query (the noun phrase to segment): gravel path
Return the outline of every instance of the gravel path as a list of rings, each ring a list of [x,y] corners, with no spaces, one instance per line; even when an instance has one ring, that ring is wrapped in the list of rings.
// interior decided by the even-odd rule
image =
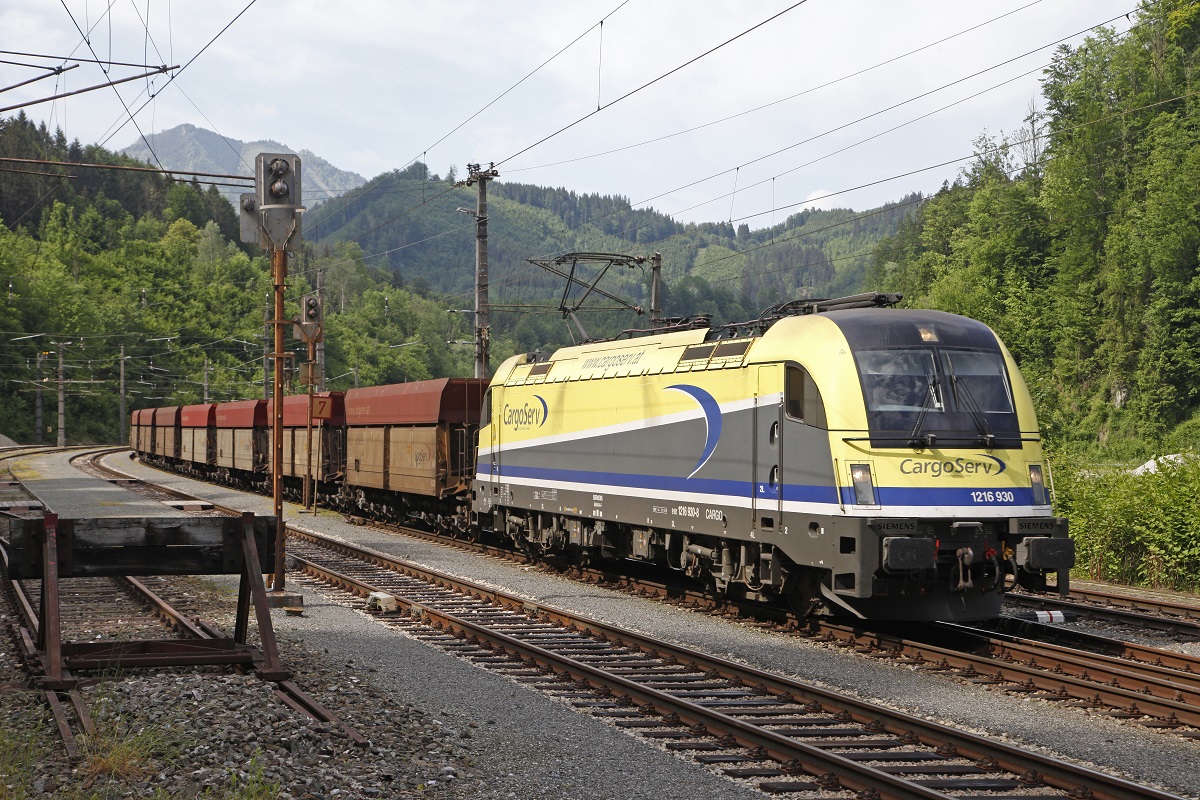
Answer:
[[[331,690],[316,688],[326,681],[344,691],[356,677],[402,708],[385,712],[422,720],[418,741],[432,728],[444,734],[434,740],[455,743],[442,761],[434,760],[424,772],[397,770],[392,780],[463,798],[626,798],[655,797],[732,798],[763,796],[516,684],[411,639],[388,632],[364,615],[336,607],[294,579],[287,587],[305,592],[304,617],[276,616],[279,634],[319,653],[323,664],[304,662],[297,681],[325,703]],[[948,677],[902,668],[801,640],[782,637],[746,625],[575,582],[531,568],[483,558],[445,547],[349,525],[335,514],[299,515],[288,505],[288,522],[372,546],[381,551],[537,600],[819,684],[844,689],[928,718],[959,725],[992,737],[1025,743],[1192,798],[1200,797],[1200,744],[1081,711],[969,685]],[[262,513],[270,512],[270,500],[161,474],[119,456],[111,461],[121,469],[169,483],[212,501]],[[443,760],[458,776],[448,781],[439,778]]]

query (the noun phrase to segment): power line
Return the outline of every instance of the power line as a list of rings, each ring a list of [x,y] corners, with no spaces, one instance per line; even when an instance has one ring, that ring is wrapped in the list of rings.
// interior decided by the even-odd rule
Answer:
[[[876,111],[852,121],[828,130],[816,135],[792,144],[785,147],[746,162],[729,169],[727,169],[704,178],[691,182],[638,202],[632,205],[643,205],[657,199],[682,190],[714,178],[728,173],[728,172],[740,170],[741,167],[748,166],[804,144],[814,140],[859,123],[871,118],[882,114],[918,100],[922,98],[973,78],[995,69],[997,69],[1007,64],[1020,59],[1037,52],[1056,45],[1094,29],[1100,25],[1106,24],[1120,18],[1119,16],[1088,27],[1078,32],[1062,38],[1050,43],[1010,58],[984,69],[942,85],[936,88],[909,98],[901,102],[880,110]],[[915,49],[901,55],[878,63],[870,67],[865,68],[849,75],[841,77],[812,88],[805,91],[757,108],[729,117],[716,121],[719,122],[730,119],[762,109],[794,98],[818,89],[838,83],[851,77],[865,73],[887,64],[889,64],[913,54],[937,45],[946,41],[953,39],[966,33],[979,28],[1034,5],[1041,0],[1035,0],[1035,2],[1027,4],[1004,14],[993,18],[986,21],[943,38],[931,43]],[[853,145],[854,146],[894,131],[905,125],[910,124],[914,122],[946,109],[952,106],[966,101],[1005,84],[1023,76],[1017,76],[994,86],[987,90],[982,91],[949,105],[943,107],[937,110],[918,117],[903,124],[890,129]],[[420,207],[420,204],[384,222],[367,232],[371,233],[383,226],[401,218],[415,209]],[[400,249],[417,244],[418,243],[414,242],[373,255],[375,256],[395,252]],[[780,177],[803,167],[817,162],[811,161],[806,164],[799,167],[794,168],[774,177]],[[742,188],[742,192],[746,190],[765,183],[766,180],[751,184]],[[702,57],[708,53],[704,53],[672,71],[676,71]],[[640,88],[645,88],[666,75],[672,74],[668,71],[665,75],[646,84]],[[600,217],[595,217],[583,222],[591,222],[609,215],[604,215]],[[792,6],[776,15],[776,17],[796,7]],[[822,158],[830,157],[838,152],[842,152],[847,148],[843,148],[843,150],[834,152]],[[339,208],[338,211],[346,207],[352,201],[348,201]],[[365,192],[355,197],[358,199],[370,192]],[[719,199],[730,196],[726,194],[714,199]],[[671,137],[661,137],[653,141],[660,141],[665,138]],[[592,114],[589,114],[577,121],[581,121]],[[685,133],[699,128],[693,128],[683,132]],[[332,212],[325,220],[332,218],[333,214]],[[766,23],[766,21],[756,26],[757,28]],[[731,41],[739,37],[728,40],[725,44]],[[574,227],[578,227],[578,225],[584,223],[577,223]],[[624,98],[618,98],[614,103]],[[710,53],[717,48],[707,51]],[[628,97],[632,92],[624,96]],[[672,134],[673,137],[680,134]],[[606,151],[609,153],[618,151]],[[583,158],[589,158],[594,156],[588,156]],[[707,125],[717,124],[714,122]],[[708,127],[706,125],[698,127]],[[567,129],[563,128],[559,132]],[[699,207],[694,205],[692,208]],[[622,149],[630,149],[628,148],[619,148]],[[641,89],[636,89],[635,92]],[[509,156],[510,159],[514,156]],[[560,163],[567,163],[565,162],[557,162]],[[317,225],[321,224],[318,221]],[[691,209],[684,209],[685,211]],[[361,234],[364,236],[368,234]]]
[[[505,158],[493,163],[495,168],[546,142],[587,119],[649,87],[709,55],[804,4],[808,0],[801,0],[734,36],[651,80],[589,113]]]
[[[44,165],[102,169],[107,170],[145,172],[170,175],[174,174],[230,179],[254,183],[255,178],[251,176],[168,169],[164,168],[140,167],[121,165],[110,165],[90,163],[47,160],[10,157],[0,157],[0,162],[11,162]]]
[[[258,0],[250,0],[248,4],[187,62],[180,68],[172,74],[167,82],[162,88],[172,85],[180,75],[243,15]],[[103,146],[115,136],[129,122],[133,122],[136,128],[137,124],[133,118],[134,114],[140,113],[163,89],[158,90],[160,91],[153,94],[123,123],[104,138],[99,144]]]
[[[507,173],[528,171],[567,164],[613,154],[663,141],[710,127],[761,111],[862,75],[942,44],[1041,3],[1044,0],[1034,0],[1025,5],[932,42],[926,44],[875,64],[787,96],[728,116],[679,131],[636,143],[592,154],[536,166],[513,168],[506,169]]]
[[[83,58],[71,55],[62,56],[16,51],[0,50],[0,54],[59,61],[77,61],[85,63],[106,64],[113,66],[120,66],[144,69],[153,69],[156,65],[114,61],[106,59],[102,60]],[[49,69],[59,69],[54,67],[40,67],[36,68]]]
[[[1123,17],[1122,14],[1059,39],[1009,58],[1003,61],[910,98],[803,140],[788,145],[703,178],[688,183],[638,202],[634,205],[642,205],[698,184],[765,160],[812,141],[933,94],[1041,51],[1056,46]],[[765,180],[751,186],[763,184]]]
[[[159,167],[162,167],[161,162],[133,117],[132,113],[129,108],[124,99],[113,84],[113,90],[116,95],[129,116],[130,121],[133,121],[136,128],[149,149]],[[66,4],[65,0],[60,0],[61,4],[83,39],[94,58],[98,59],[98,55],[92,46],[88,35],[83,32],[69,8]],[[108,78],[109,72],[100,61],[97,62],[105,76]],[[111,5],[105,13],[106,17],[111,9]],[[110,44],[110,56],[111,54],[111,42]],[[136,76],[140,78],[144,76]]]
[[[799,1],[766,19],[668,71],[635,89],[602,106],[558,130],[501,161],[493,163],[493,168],[543,143],[596,114],[647,88],[780,17],[804,3],[808,0]],[[421,203],[378,225],[360,236],[365,236],[448,193],[448,190],[427,201]],[[354,200],[349,200],[329,215],[327,220],[350,204]],[[369,190],[355,197],[360,198],[369,192]]]
[[[630,0],[624,0],[597,23],[591,26],[558,51],[486,104],[476,112],[472,114],[432,144],[422,149],[422,155],[427,155],[428,151],[437,146],[511,92],[576,43],[599,25],[606,19],[614,14],[627,4]],[[309,227],[312,236],[323,220],[319,220]],[[346,207],[348,203],[331,212],[325,219],[329,219]],[[415,163],[420,156],[414,156],[401,169]],[[369,188],[357,197],[372,193],[375,188]]]

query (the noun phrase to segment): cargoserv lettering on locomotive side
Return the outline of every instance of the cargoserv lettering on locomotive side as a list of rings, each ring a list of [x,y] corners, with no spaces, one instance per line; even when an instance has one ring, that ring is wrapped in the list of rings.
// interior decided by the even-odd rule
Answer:
[[[997,476],[1007,470],[1007,464],[998,457],[985,454],[977,454],[982,458],[990,460],[986,461],[969,460],[964,457],[942,460],[933,460],[906,458],[899,465],[900,472],[905,475],[924,475],[934,478],[949,477],[957,475],[976,475]]]

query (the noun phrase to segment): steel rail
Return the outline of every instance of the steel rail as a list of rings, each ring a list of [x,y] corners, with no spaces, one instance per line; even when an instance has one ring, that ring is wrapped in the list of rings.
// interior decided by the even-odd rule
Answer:
[[[774,698],[803,699],[820,705],[823,711],[845,712],[854,721],[897,736],[914,737],[924,745],[959,754],[961,758],[992,759],[1004,770],[1021,776],[1032,785],[1044,784],[1079,797],[1090,797],[1099,800],[1168,800],[1172,795],[1118,778],[970,734],[731,661],[626,631],[541,603],[534,602],[366,549],[293,528],[292,535],[354,558],[494,602],[518,608],[622,645],[714,670],[723,677],[762,689]],[[779,735],[760,730],[752,736],[743,729],[748,724],[719,713],[713,718],[711,710],[678,698],[662,699],[642,685],[602,678],[593,667],[494,632],[488,632],[472,622],[432,608],[423,602],[397,597],[407,609],[478,638],[494,641],[506,650],[565,671],[579,679],[609,687],[650,704],[660,711],[667,708],[686,720],[695,719],[709,727],[726,731],[746,747],[761,747],[776,758],[781,757]],[[294,554],[295,559],[330,582],[364,596],[382,589]],[[841,767],[844,759],[828,761],[829,753],[818,750],[823,759],[818,769]],[[809,748],[803,748],[790,757],[807,758]]]
[[[824,636],[865,648],[876,648],[898,658],[904,658],[926,669],[957,672],[960,676],[982,682],[1011,683],[1010,690],[1030,693],[1039,691],[1060,699],[1080,701],[1090,706],[1106,706],[1132,717],[1151,716],[1160,718],[1169,727],[1182,724],[1200,727],[1200,707],[1169,697],[1157,697],[1150,693],[1111,684],[1103,681],[1129,681],[1131,673],[1108,669],[1108,678],[1094,680],[1084,666],[1073,662],[1088,659],[1085,653],[1069,658],[1062,652],[1055,654],[1036,654],[1033,665],[990,655],[978,655],[959,649],[912,641],[906,637],[875,631],[866,631],[847,625],[820,620],[818,624]],[[1077,670],[1073,675],[1068,666]]]
[[[1120,672],[1135,667],[1137,676],[1148,678],[1151,684],[1161,682],[1166,688],[1162,696],[1177,693],[1192,693],[1189,703],[1200,707],[1200,656],[1121,641],[1098,635],[1076,632],[1074,638],[1078,646],[1063,645],[1049,640],[1058,632],[1051,630],[1046,633],[1046,638],[1032,638],[954,623],[937,623],[936,627],[954,631],[956,635],[976,636],[987,642],[997,657],[1004,658],[1020,653],[1028,653],[1030,658],[1045,658],[1060,655],[1074,663],[1093,666],[1098,669],[1112,669]]]
[[[1055,610],[1076,613],[1084,617],[1200,637],[1200,607],[1166,601],[1154,601],[1113,593],[1072,589],[1069,598],[1011,593],[1006,597],[1009,603],[1042,610]]]

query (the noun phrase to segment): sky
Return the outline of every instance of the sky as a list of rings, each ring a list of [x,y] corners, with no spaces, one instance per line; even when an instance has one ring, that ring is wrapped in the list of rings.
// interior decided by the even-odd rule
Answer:
[[[444,178],[452,166],[464,178],[467,163],[495,164],[501,180],[621,196],[685,222],[730,221],[761,229],[807,207],[868,209],[917,191],[930,193],[959,174],[980,135],[1019,137],[1030,108],[1041,110],[1040,80],[1058,42],[1079,46],[1090,28],[1103,24],[1123,33],[1135,18],[1136,0],[806,0],[423,0],[204,0],[6,0],[0,10],[0,50],[56,56],[58,61],[0,53],[0,60],[47,65],[80,63],[77,69],[0,93],[0,108],[107,81],[100,67],[82,58],[183,67],[172,82],[164,75],[24,108],[27,115],[82,141],[119,149],[185,122],[243,141],[269,139],[314,152],[339,167],[369,177],[421,160]],[[46,71],[0,62],[0,90]],[[111,79],[143,74],[138,68],[111,66]]]

